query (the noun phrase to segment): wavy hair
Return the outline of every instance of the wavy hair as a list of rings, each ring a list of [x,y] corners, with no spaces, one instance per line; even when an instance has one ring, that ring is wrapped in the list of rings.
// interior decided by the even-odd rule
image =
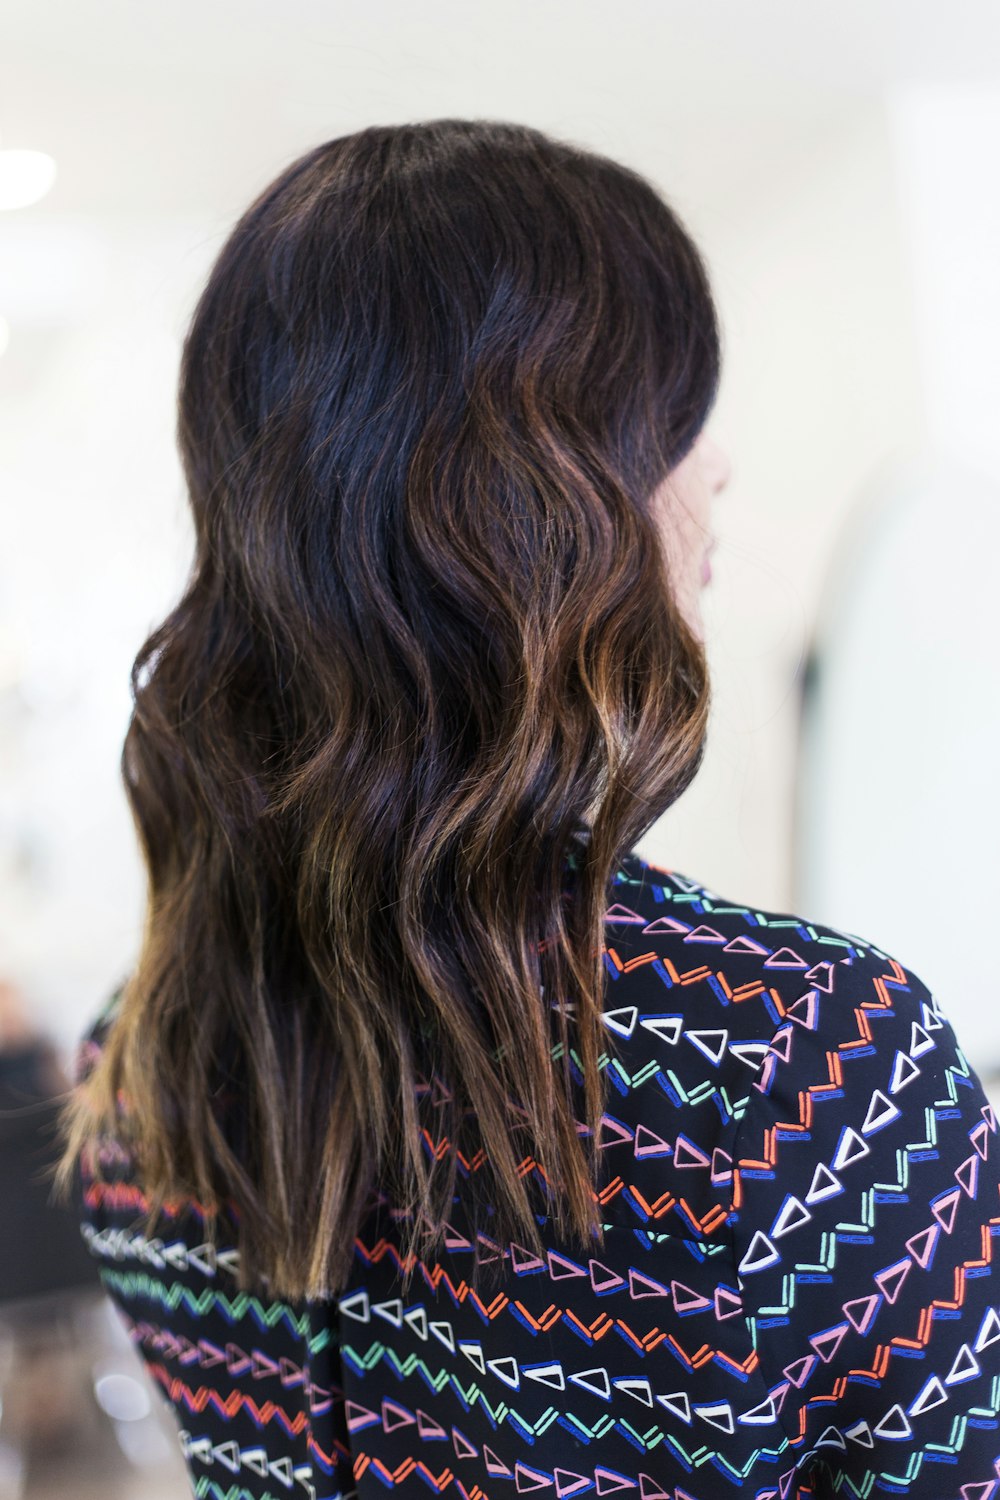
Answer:
[[[148,1234],[164,1205],[191,1200],[236,1226],[240,1285],[293,1299],[335,1296],[349,1278],[355,1235],[375,1202],[391,1202],[408,1225],[407,1266],[439,1242],[462,1174],[488,1236],[541,1249],[540,1218],[581,1245],[603,1238],[595,1182],[604,1105],[603,920],[619,859],[689,786],[703,758],[710,696],[704,648],[681,613],[651,495],[694,444],[718,392],[721,341],[705,265],[679,218],[649,182],[628,167],[520,123],[444,119],[366,129],[324,143],[292,162],[247,208],[219,252],[186,331],[179,376],[177,435],[194,524],[195,552],[182,598],[137,652],[121,770],[148,877],[142,945],[96,1067],[65,1098],[56,1191],[66,1191],[77,1158],[107,1135],[129,1141],[141,1168]]]

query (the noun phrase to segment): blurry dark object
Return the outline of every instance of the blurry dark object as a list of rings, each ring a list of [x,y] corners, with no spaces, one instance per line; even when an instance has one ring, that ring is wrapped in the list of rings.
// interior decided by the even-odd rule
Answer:
[[[57,1154],[56,1122],[60,1096],[69,1086],[52,1044],[42,1036],[32,1034],[11,985],[2,982],[0,986],[0,1201],[3,1205],[0,1233],[0,1304],[42,1297],[49,1293],[85,1286],[99,1286],[98,1267],[80,1235],[79,1188],[69,1207],[50,1204],[51,1184],[45,1172]]]

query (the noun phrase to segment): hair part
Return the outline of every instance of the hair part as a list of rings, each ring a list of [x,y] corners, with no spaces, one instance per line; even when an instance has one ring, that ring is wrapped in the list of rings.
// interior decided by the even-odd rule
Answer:
[[[404,1232],[407,1277],[452,1217],[460,1172],[474,1236],[541,1249],[540,1215],[580,1245],[602,1240],[595,1184],[609,1037],[602,1022],[604,916],[619,859],[689,786],[703,758],[710,693],[703,647],[680,614],[649,496],[696,441],[718,390],[719,333],[704,263],[677,216],[647,181],[625,166],[521,124],[447,119],[367,129],[326,142],[297,159],[248,207],[225,242],[194,310],[181,355],[177,433],[195,530],[195,556],[182,598],[137,652],[121,770],[148,877],[142,946],[98,1061],[65,1102],[57,1190],[64,1192],[82,1152],[100,1175],[102,1139],[126,1140],[140,1165],[149,1233],[165,1205],[193,1200],[212,1226],[227,1213],[239,1238],[239,1286],[293,1299],[333,1296],[345,1285],[365,1216],[388,1209]]]

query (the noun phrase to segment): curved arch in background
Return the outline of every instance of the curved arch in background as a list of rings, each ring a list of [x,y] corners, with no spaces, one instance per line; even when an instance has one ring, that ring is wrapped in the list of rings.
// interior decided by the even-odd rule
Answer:
[[[859,498],[829,571],[803,679],[793,855],[795,906],[862,938],[874,933],[890,954],[903,953],[932,990],[966,1042],[968,1060],[1000,1097],[1000,969],[994,949],[1000,910],[1000,796],[997,749],[1000,737],[1000,490],[995,480],[948,457],[930,456],[907,463]]]

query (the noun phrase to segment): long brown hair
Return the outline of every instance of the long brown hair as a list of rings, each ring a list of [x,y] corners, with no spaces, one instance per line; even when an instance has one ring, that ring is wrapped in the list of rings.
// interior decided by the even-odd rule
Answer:
[[[410,1215],[410,1258],[436,1244],[454,1200],[458,1151],[473,1123],[482,1155],[469,1184],[474,1201],[490,1205],[490,1236],[542,1248],[524,1162],[537,1161],[548,1184],[552,1222],[564,1236],[592,1245],[602,1237],[594,1184],[604,1100],[603,920],[618,861],[687,788],[703,759],[710,693],[703,647],[682,616],[650,496],[694,444],[717,395],[721,342],[704,262],[677,216],[648,181],[623,165],[519,123],[445,119],[364,129],[307,151],[258,196],[228,236],[196,305],[182,351],[177,429],[197,543],[183,597],[137,652],[121,770],[148,873],[142,945],[98,1064],[65,1101],[56,1191],[68,1188],[76,1159],[103,1135],[127,1137],[140,1163],[150,1231],[163,1205],[193,1199],[211,1214],[232,1207],[238,1231],[240,1286],[294,1299],[333,1296],[348,1280],[355,1235],[377,1189]],[[574,1109],[571,1048],[583,1076],[583,1122]]]

